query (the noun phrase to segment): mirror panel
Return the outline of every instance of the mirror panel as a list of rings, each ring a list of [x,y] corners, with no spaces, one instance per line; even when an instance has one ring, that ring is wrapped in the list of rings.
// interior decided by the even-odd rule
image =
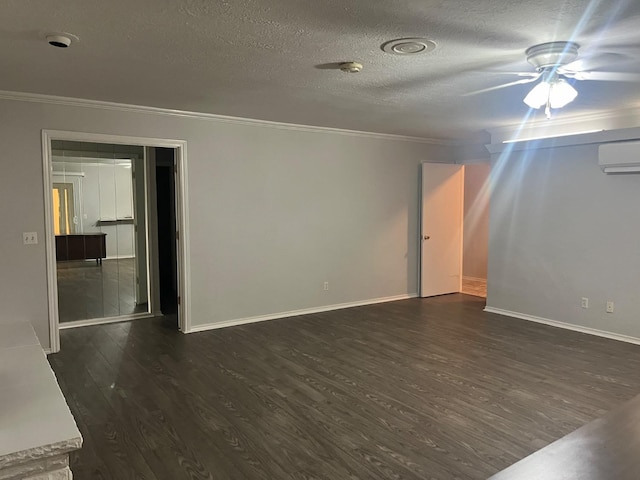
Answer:
[[[59,319],[61,323],[101,318],[109,318],[149,312],[147,266],[146,211],[144,173],[144,152],[142,147],[53,140],[52,144],[53,174],[52,196],[58,279]],[[137,170],[140,175],[137,182],[133,175]],[[136,228],[139,223],[144,228]]]

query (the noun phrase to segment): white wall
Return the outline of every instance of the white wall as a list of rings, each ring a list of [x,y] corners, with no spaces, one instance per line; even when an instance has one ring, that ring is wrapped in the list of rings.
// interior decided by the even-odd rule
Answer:
[[[598,166],[597,144],[517,152],[495,160],[492,171],[492,194],[491,198],[488,306],[577,325],[640,338],[640,175],[604,175]],[[615,314],[604,313],[606,300],[615,301]],[[580,307],[581,297],[589,297],[590,308],[586,310]]]
[[[489,221],[489,197],[490,191],[488,187],[490,168],[490,162],[464,165],[464,210],[463,253],[463,276],[481,279],[487,279],[488,245]]]
[[[0,238],[4,268],[0,269],[0,303],[3,307],[2,320],[30,319],[45,346],[48,338],[45,247],[42,241],[36,246],[22,246],[21,231],[36,231],[44,240],[44,214],[41,148],[41,129],[49,129],[187,140],[192,301],[192,326],[313,307],[417,293],[418,208],[419,162],[453,160],[450,147],[377,137],[280,128],[101,108],[4,100],[0,102],[0,142],[3,146],[5,170],[0,182],[1,223]],[[330,291],[323,291],[323,281],[330,281]]]

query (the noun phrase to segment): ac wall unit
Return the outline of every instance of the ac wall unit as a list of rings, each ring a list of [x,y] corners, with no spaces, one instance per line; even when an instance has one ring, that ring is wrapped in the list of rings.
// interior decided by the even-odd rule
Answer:
[[[640,142],[622,142],[618,143],[613,143],[603,144],[599,146],[599,165],[604,173],[610,174],[633,173],[640,173]]]

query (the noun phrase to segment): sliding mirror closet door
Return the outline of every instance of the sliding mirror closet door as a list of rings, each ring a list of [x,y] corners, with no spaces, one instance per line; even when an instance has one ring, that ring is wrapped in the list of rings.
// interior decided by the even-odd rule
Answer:
[[[54,232],[56,239],[56,257],[58,288],[59,322],[63,327],[132,317],[149,313],[147,268],[148,262],[146,244],[146,216],[143,148],[134,146],[113,145],[53,140],[52,145],[53,168],[52,183]]]

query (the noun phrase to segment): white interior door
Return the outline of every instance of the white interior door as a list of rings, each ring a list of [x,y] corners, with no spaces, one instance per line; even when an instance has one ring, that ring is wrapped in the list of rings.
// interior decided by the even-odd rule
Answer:
[[[463,199],[464,191],[464,169],[463,165],[424,163],[422,167],[421,243],[421,259],[420,292],[421,297],[426,297],[457,292],[461,291],[462,257]]]

